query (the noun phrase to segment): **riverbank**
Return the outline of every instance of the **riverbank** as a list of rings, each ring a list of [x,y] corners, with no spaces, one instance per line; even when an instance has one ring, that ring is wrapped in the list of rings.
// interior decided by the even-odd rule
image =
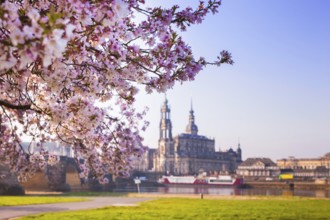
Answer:
[[[248,181],[250,182],[245,182],[242,187],[245,188],[254,188],[273,189],[290,189],[309,190],[330,190],[330,184],[328,183],[323,183],[323,184],[311,182],[300,182],[294,181],[282,182],[262,181],[264,182],[258,181]]]

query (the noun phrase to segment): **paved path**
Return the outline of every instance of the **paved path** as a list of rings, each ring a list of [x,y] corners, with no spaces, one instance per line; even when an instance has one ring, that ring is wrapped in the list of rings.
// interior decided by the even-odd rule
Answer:
[[[151,198],[140,198],[118,197],[87,197],[90,201],[81,202],[67,203],[45,204],[36,205],[16,206],[4,206],[0,207],[0,220],[5,220],[16,217],[46,212],[54,212],[60,211],[79,210],[86,209],[101,208],[107,206],[131,206],[135,205],[140,202],[151,200]]]

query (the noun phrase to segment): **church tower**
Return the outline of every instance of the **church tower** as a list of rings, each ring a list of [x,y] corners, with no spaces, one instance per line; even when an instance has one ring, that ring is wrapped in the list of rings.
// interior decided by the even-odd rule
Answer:
[[[160,154],[168,156],[173,155],[174,155],[174,151],[172,133],[172,125],[170,117],[170,109],[168,105],[168,101],[166,97],[162,107],[161,108],[161,115],[160,128],[159,147]]]
[[[168,101],[166,97],[165,96],[165,100],[161,108],[161,116],[160,125],[159,129],[160,129],[159,143],[157,152],[154,159],[155,169],[155,171],[165,173],[167,174],[174,173],[174,143],[172,135],[172,125],[170,117],[170,109],[168,105]]]
[[[238,147],[236,153],[237,151],[237,161],[240,162],[242,161],[242,151],[240,146],[240,142],[238,142]]]
[[[194,110],[193,112],[192,102],[191,104],[191,108],[189,118],[189,122],[186,128],[186,132],[187,134],[196,135],[198,134],[198,128],[196,124],[195,123]]]
[[[172,126],[170,118],[170,110],[168,106],[168,101],[166,97],[165,100],[161,109],[161,113],[160,130],[160,136],[159,141],[164,140],[172,140]]]

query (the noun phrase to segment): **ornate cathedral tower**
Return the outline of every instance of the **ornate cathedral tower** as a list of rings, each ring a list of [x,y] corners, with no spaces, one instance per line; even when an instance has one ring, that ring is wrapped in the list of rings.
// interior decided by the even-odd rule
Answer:
[[[166,97],[163,105],[161,109],[161,114],[160,129],[159,148],[160,154],[168,156],[174,154],[173,142],[172,133],[172,124],[170,118],[170,109],[168,106],[168,99],[167,101]]]
[[[189,122],[186,128],[186,133],[193,135],[197,135],[198,133],[198,128],[196,124],[195,123],[194,111],[193,110],[192,104],[191,103],[191,108],[189,118]]]
[[[240,146],[240,142],[238,142],[238,147],[236,153],[237,151],[237,160],[238,162],[242,162],[242,151]]]
[[[164,103],[161,109],[161,113],[160,130],[160,136],[159,141],[164,140],[172,140],[172,126],[170,118],[170,110],[168,106],[168,102],[166,98],[165,99]]]
[[[154,158],[155,171],[164,173],[168,174],[174,172],[174,142],[172,136],[172,126],[170,118],[170,108],[169,108],[167,99],[165,97],[165,100],[161,108],[160,132],[159,143],[157,152]]]

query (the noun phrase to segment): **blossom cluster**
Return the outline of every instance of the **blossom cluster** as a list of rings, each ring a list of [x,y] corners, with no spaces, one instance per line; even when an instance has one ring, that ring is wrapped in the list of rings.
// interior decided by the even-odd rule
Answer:
[[[56,0],[52,1],[36,0],[5,0],[0,3],[0,159],[5,160],[11,170],[19,175],[23,181],[39,169],[44,168],[46,164],[54,164],[59,160],[45,149],[38,152],[29,152],[21,146],[22,137],[28,137],[42,146],[46,141],[60,141],[64,144],[70,144],[78,161],[84,161],[80,163],[81,177],[86,177],[91,173],[103,183],[107,182],[103,175],[110,173],[117,175],[127,175],[131,165],[131,155],[140,156],[146,151],[140,132],[146,128],[148,122],[143,122],[144,112],[137,112],[133,105],[139,87],[144,86],[147,92],[163,92],[178,82],[193,80],[206,64],[232,63],[230,54],[224,50],[216,62],[209,62],[202,58],[195,59],[190,48],[174,29],[185,31],[190,25],[202,22],[207,13],[216,13],[222,0],[211,0],[206,3],[201,1],[196,9],[188,8],[180,10],[179,5],[171,8],[146,8],[144,0],[104,0],[100,1],[72,0]],[[136,14],[141,14],[144,19],[135,19]]]

